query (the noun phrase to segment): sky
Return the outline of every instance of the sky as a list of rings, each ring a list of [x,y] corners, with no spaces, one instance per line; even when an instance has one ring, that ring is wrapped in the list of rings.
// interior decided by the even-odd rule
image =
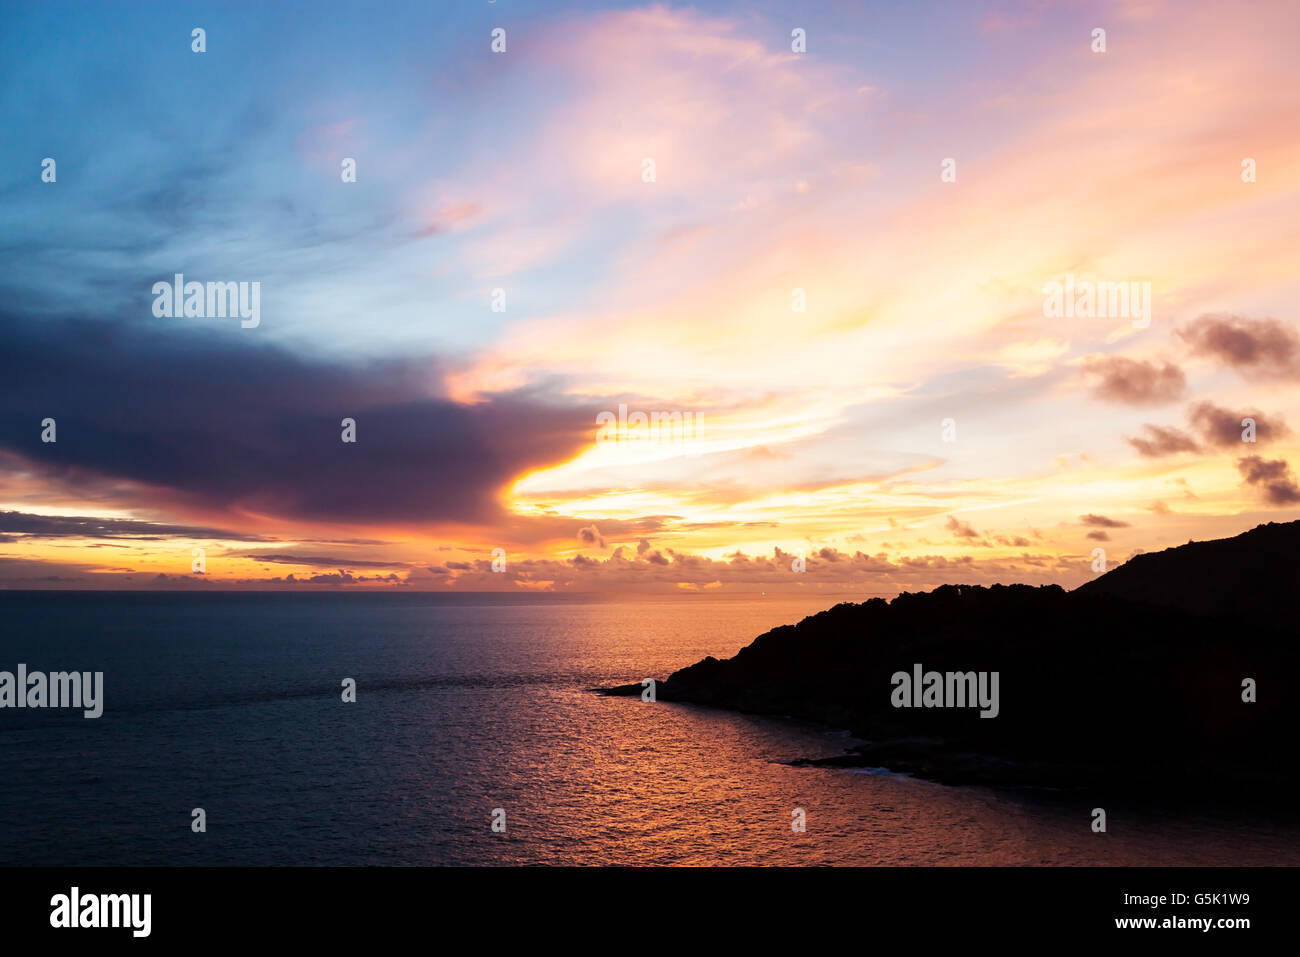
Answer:
[[[225,588],[886,595],[951,583],[1080,584],[1135,554],[1300,518],[1300,186],[1300,7],[1293,3],[722,3],[100,4],[4,3],[0,23],[0,588]],[[258,318],[166,314],[155,283],[258,283]],[[1117,308],[1051,307],[1054,285],[1131,292]]]

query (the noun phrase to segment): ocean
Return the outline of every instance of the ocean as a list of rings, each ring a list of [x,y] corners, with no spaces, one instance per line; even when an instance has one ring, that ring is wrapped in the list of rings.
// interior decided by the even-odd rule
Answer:
[[[842,730],[692,706],[598,696],[587,689],[666,675],[707,655],[730,657],[760,633],[831,606],[831,598],[641,598],[618,601],[527,595],[208,593],[0,592],[0,670],[104,672],[103,716],[86,720],[79,709],[0,709],[0,865],[887,865],[1300,864],[1300,831],[1275,815],[1227,810],[1178,811],[1126,803],[1125,796],[950,787],[888,772],[792,767],[793,759],[839,755],[850,742]],[[1093,834],[1091,809],[1107,807],[1108,832]],[[342,701],[342,682],[356,680],[356,702]],[[191,829],[195,808],[203,808],[206,831]],[[803,810],[804,832],[792,830],[796,809]]]

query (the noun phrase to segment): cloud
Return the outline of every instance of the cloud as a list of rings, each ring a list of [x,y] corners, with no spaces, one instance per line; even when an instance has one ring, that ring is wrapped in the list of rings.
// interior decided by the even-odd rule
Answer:
[[[1087,533],[1086,537],[1091,540],[1106,542],[1111,541],[1109,534],[1104,531],[1097,530]]]
[[[605,539],[603,538],[596,525],[580,528],[578,532],[578,538],[581,543],[588,545],[594,545],[600,548],[605,548]]]
[[[382,576],[356,576],[342,569],[338,569],[335,573],[318,574],[305,578],[298,578],[292,573],[286,576],[282,581],[293,584],[313,584],[346,585],[370,582],[395,584],[399,584],[402,580],[394,573]],[[279,578],[271,581],[279,581]]]
[[[1188,416],[1207,444],[1219,447],[1232,447],[1242,443],[1243,419],[1249,417],[1256,422],[1256,441],[1265,442],[1289,434],[1289,430],[1280,416],[1266,416],[1257,410],[1246,410],[1241,413],[1235,413],[1204,400],[1194,406]]]
[[[0,451],[21,458],[25,469],[73,490],[109,481],[135,483],[137,506],[167,505],[217,514],[250,513],[280,519],[324,520],[341,524],[432,521],[485,522],[503,515],[502,491],[520,474],[569,458],[590,439],[589,416],[536,390],[508,393],[468,407],[436,395],[437,359],[415,357],[361,365],[295,356],[237,328],[180,330],[176,324],[150,328],[141,323],[4,317],[6,348],[0,351],[0,423],[40,423],[45,416],[57,418],[58,443],[43,444],[36,427],[0,429]],[[342,443],[340,423],[345,416],[357,420],[357,443]],[[214,392],[213,370],[226,384]]]
[[[947,517],[945,528],[953,533],[956,538],[971,540],[977,540],[982,538],[982,534],[976,530],[968,523],[963,523],[951,515]]]
[[[1146,433],[1146,438],[1127,438],[1128,442],[1135,447],[1143,457],[1160,457],[1183,452],[1200,452],[1200,446],[1192,437],[1175,428],[1146,424],[1142,427]]]
[[[1261,488],[1267,501],[1271,504],[1282,506],[1300,504],[1300,487],[1291,473],[1288,463],[1284,460],[1266,460],[1259,456],[1253,455],[1238,459],[1237,466],[1246,484]]]
[[[1080,522],[1086,526],[1102,528],[1118,528],[1129,527],[1129,523],[1109,518],[1105,516],[1092,514],[1080,516]]]
[[[139,540],[154,540],[172,537],[191,539],[215,539],[231,541],[267,541],[265,538],[217,528],[123,519],[44,515],[12,511],[0,511],[0,532],[11,533],[30,539],[42,539],[68,537],[89,538],[119,538]]]
[[[1048,338],[1042,338],[1032,342],[1015,342],[1003,348],[996,357],[998,362],[1009,370],[1010,374],[1017,377],[1030,377],[1042,375],[1052,369],[1055,361],[1068,352],[1070,344],[1066,341]]]
[[[354,574],[345,562],[330,571],[302,577],[292,573],[284,577],[248,578],[218,582],[220,587],[243,587],[268,590],[319,587],[477,591],[501,590],[575,592],[621,591],[659,593],[694,586],[733,592],[818,592],[891,596],[905,590],[924,590],[948,583],[991,584],[1017,582],[1074,586],[1088,579],[1087,565],[1080,556],[1022,552],[1018,557],[977,561],[970,556],[911,555],[890,560],[884,553],[870,555],[825,547],[808,552],[804,574],[791,573],[792,553],[777,547],[768,554],[749,555],[739,550],[720,559],[669,550],[667,555],[653,549],[643,559],[630,559],[622,552],[603,560],[579,554],[569,559],[529,558],[511,562],[508,575],[493,572],[488,559],[413,567],[403,574]],[[37,587],[180,588],[209,587],[215,583],[193,575],[108,573],[108,569],[0,556],[0,582]]]
[[[1275,319],[1250,319],[1230,314],[1206,314],[1177,330],[1177,335],[1190,345],[1193,354],[1215,358],[1240,372],[1249,372],[1270,376],[1288,376],[1300,374],[1300,338],[1294,329]]]
[[[827,140],[847,132],[820,120],[828,103],[851,103],[855,97],[847,72],[828,61],[809,62],[744,30],[752,24],[704,15],[693,10],[658,5],[642,9],[605,11],[556,23],[550,43],[539,45],[540,66],[564,80],[569,95],[550,121],[542,140],[551,160],[562,160],[570,175],[578,174],[587,187],[617,197],[644,186],[629,170],[639,171],[642,157],[653,157],[660,173],[655,189],[672,192],[701,184],[729,190],[737,183],[753,183],[797,160],[810,159],[828,146]],[[637,110],[628,112],[627,103],[637,102]]]
[[[1087,564],[1077,558],[1025,553],[1017,558],[976,562],[972,557],[908,556],[892,561],[882,553],[874,555],[825,547],[807,552],[804,573],[792,573],[791,563],[796,554],[776,546],[770,553],[752,555],[739,551],[718,559],[672,551],[666,556],[655,550],[645,559],[630,559],[618,553],[603,560],[580,554],[569,559],[525,559],[511,565],[510,576],[492,575],[488,561],[475,562],[473,571],[458,577],[453,586],[458,590],[498,590],[503,583],[522,590],[581,591],[585,590],[654,591],[699,587],[729,591],[790,590],[804,592],[813,589],[887,595],[952,582],[986,583],[1020,581],[1044,583],[1087,579]]]
[[[1134,405],[1162,403],[1177,399],[1185,388],[1186,378],[1181,369],[1169,362],[1161,364],[1118,356],[1108,356],[1089,359],[1084,366],[1084,375],[1100,377],[1092,388],[1094,397],[1104,400]]]
[[[360,568],[360,567],[379,568],[405,568],[407,563],[386,561],[348,559],[328,556],[246,553],[243,557],[262,562],[312,566]]]
[[[1248,409],[1238,413],[1218,406],[1208,401],[1202,401],[1191,407],[1188,416],[1193,428],[1198,432],[1204,445],[1213,448],[1226,448],[1235,446],[1242,442],[1243,420],[1248,417],[1256,422],[1256,442],[1266,442],[1291,433],[1281,416],[1267,416],[1258,410]],[[1144,423],[1145,436],[1137,438],[1130,437],[1126,439],[1143,457],[1160,457],[1186,452],[1203,452],[1203,446],[1190,435],[1176,428]]]

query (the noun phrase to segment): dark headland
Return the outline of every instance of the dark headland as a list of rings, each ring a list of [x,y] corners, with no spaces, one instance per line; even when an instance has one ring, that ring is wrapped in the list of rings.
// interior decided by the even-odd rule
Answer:
[[[706,658],[657,682],[655,699],[816,721],[846,729],[865,742],[849,754],[806,763],[887,768],[953,784],[1062,787],[1109,783],[1155,790],[1171,789],[1275,796],[1300,790],[1296,750],[1300,721],[1296,635],[1300,614],[1300,526],[1300,522],[1261,525],[1234,538],[1196,543],[1138,556],[1070,593],[1060,587],[944,585],[930,592],[844,604],[761,635],[731,659]],[[926,673],[998,673],[997,715],[981,719],[979,707],[895,707],[898,698],[920,705],[893,677],[920,665]],[[639,682],[598,690],[607,695],[642,695]],[[1246,688],[1247,678],[1254,681],[1254,702]]]

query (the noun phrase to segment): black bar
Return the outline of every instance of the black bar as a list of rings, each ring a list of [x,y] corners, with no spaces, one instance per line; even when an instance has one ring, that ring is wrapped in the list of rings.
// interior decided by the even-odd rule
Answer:
[[[1283,868],[855,868],[839,869],[171,868],[11,868],[1,872],[0,922],[7,943],[29,940],[97,945],[115,940],[143,945],[238,943],[332,944],[400,938],[446,942],[450,930],[477,942],[506,936],[536,943],[659,947],[672,940],[768,941],[787,934],[819,947],[846,933],[866,950],[893,938],[923,944],[947,938],[992,946],[1010,942],[1098,940],[1185,943],[1198,938],[1230,945],[1290,936],[1295,871]],[[53,928],[51,898],[76,886],[82,894],[151,894],[149,935],[137,939],[130,928]],[[1164,920],[1248,920],[1249,926],[1199,928],[1160,926]],[[1155,919],[1156,927],[1118,927],[1124,919]]]

